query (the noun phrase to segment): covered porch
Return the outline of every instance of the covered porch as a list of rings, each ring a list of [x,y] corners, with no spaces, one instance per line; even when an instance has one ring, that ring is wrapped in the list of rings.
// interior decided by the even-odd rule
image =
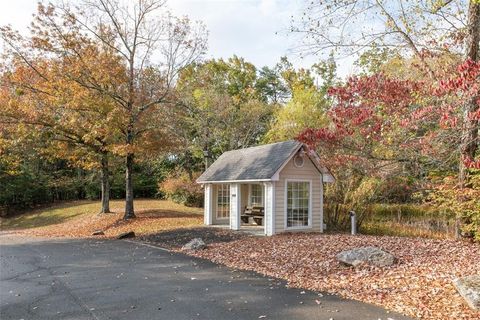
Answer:
[[[255,234],[260,234],[271,235],[273,222],[273,183],[269,181],[253,181],[245,182],[216,183],[209,183],[204,185],[205,189],[205,224],[223,226],[233,230],[249,231]]]

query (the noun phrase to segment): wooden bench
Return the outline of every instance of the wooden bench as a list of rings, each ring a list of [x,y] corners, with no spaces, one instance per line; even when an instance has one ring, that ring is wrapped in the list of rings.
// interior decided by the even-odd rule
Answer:
[[[249,218],[252,217],[254,221],[257,225],[262,225],[263,220],[264,216],[264,209],[263,207],[253,206],[246,206],[244,211],[241,217],[242,222],[247,223],[249,222]]]

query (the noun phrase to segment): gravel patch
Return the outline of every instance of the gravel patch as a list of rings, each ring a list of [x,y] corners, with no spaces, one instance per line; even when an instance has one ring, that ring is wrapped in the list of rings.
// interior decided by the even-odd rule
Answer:
[[[197,228],[185,228],[162,232],[155,234],[144,236],[140,238],[143,241],[159,245],[165,248],[175,250],[179,250],[188,242],[195,238],[199,238],[203,240],[207,246],[213,244],[226,243],[242,239],[252,237],[243,233],[233,232],[226,229],[207,227],[199,227]]]

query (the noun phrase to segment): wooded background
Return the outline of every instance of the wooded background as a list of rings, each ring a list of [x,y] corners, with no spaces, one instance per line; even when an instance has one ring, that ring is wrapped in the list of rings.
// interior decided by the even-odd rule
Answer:
[[[295,68],[285,56],[273,67],[256,66],[237,55],[227,59],[206,59],[207,30],[202,23],[172,16],[163,0],[139,0],[132,3],[113,0],[84,0],[39,5],[28,35],[21,34],[7,26],[0,28],[5,49],[1,58],[0,171],[0,204],[2,215],[9,215],[40,205],[72,199],[102,199],[102,212],[109,212],[109,198],[126,198],[125,219],[134,218],[134,198],[165,197],[193,206],[202,205],[202,189],[193,182],[206,165],[225,151],[289,139],[299,139],[318,151],[324,164],[332,170],[338,182],[326,190],[326,223],[333,228],[346,228],[349,210],[356,210],[363,229],[377,232],[381,223],[425,224],[427,228],[480,238],[480,163],[479,140],[480,102],[480,2],[476,0],[403,1],[355,0],[305,2],[305,11],[293,17],[290,32],[302,35],[303,41],[295,50],[297,54],[318,56],[318,62],[309,68]],[[355,55],[357,73],[345,80],[337,75],[337,57]]]

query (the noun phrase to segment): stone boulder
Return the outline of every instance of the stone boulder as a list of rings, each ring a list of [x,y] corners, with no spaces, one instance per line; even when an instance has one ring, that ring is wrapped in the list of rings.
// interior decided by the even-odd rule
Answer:
[[[134,231],[128,231],[130,232],[125,232],[118,235],[117,238],[118,239],[134,238],[135,236],[135,235]]]
[[[95,236],[105,235],[105,233],[101,230],[97,230],[93,232],[92,235]]]
[[[471,308],[475,310],[480,310],[480,275],[473,275],[455,279],[453,282],[457,290],[460,294],[466,301]]]
[[[182,250],[201,250],[207,247],[204,241],[200,238],[194,238],[182,247]]]
[[[396,259],[393,255],[380,249],[376,247],[360,247],[340,252],[336,255],[336,259],[342,263],[347,265],[356,267],[362,264],[368,264],[378,266],[380,267],[389,266],[395,263]]]

